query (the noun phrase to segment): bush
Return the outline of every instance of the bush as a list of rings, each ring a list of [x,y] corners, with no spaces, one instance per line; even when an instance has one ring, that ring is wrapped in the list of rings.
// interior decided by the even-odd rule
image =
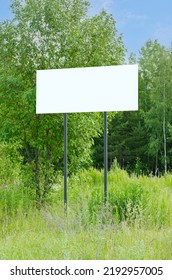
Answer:
[[[17,145],[11,144],[0,143],[0,185],[1,189],[6,188],[10,185],[13,184],[17,184],[19,181],[20,176],[21,158],[17,150]]]
[[[12,216],[20,210],[25,211],[31,206],[32,202],[32,195],[29,189],[25,188],[22,181],[21,170],[21,165],[22,159],[18,151],[18,145],[2,143],[0,145],[0,215],[3,220],[8,216]]]
[[[172,220],[171,187],[171,175],[159,178],[155,177],[139,176],[133,175],[129,176],[126,171],[122,170],[115,166],[115,170],[111,170],[108,174],[108,202],[105,206],[104,201],[103,171],[98,171],[94,169],[82,171],[76,175],[69,178],[68,197],[68,202],[71,208],[73,206],[74,211],[78,211],[80,216],[85,216],[87,214],[88,222],[95,223],[99,222],[104,223],[112,222],[119,223],[125,221],[130,224],[138,223],[142,225],[160,227],[165,226],[163,225],[169,226]],[[63,187],[61,189],[62,192]]]

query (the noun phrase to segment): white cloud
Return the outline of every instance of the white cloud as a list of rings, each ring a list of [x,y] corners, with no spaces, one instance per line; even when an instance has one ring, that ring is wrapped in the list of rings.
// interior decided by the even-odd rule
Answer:
[[[148,18],[146,17],[148,16],[144,15],[137,14],[132,11],[128,10],[127,12],[126,10],[125,17],[126,19],[131,20],[135,20],[139,21],[141,20],[145,20]]]
[[[116,17],[115,17],[117,21],[119,27],[120,25],[120,28],[124,28],[123,27],[128,25],[128,24],[145,25],[147,20],[148,20],[148,16],[147,16],[143,14],[136,13],[132,10],[125,10],[119,13],[116,13]]]
[[[91,5],[91,13],[94,14],[98,13],[103,9],[104,9],[108,12],[111,13],[113,12],[112,9],[114,2],[114,0],[92,0],[90,1]]]
[[[113,2],[115,1],[111,0],[101,0],[103,1],[99,1],[101,2],[100,7],[100,9],[104,9],[108,11],[110,11],[112,8]]]
[[[159,23],[156,23],[155,27],[154,28],[154,32],[153,36],[154,38],[152,39],[157,39],[160,43],[166,46],[170,46],[170,45],[172,42],[172,25],[163,25]]]

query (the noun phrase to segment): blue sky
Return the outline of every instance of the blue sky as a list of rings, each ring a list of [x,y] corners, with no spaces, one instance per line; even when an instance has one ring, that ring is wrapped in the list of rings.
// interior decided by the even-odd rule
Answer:
[[[145,43],[149,39],[158,39],[159,42],[167,47],[170,47],[172,40],[172,0],[90,0],[91,6],[91,13],[94,14],[99,12],[103,8],[113,15],[116,21],[118,32],[123,34],[123,40],[125,44],[129,51],[137,54],[139,50]],[[0,20],[9,19],[11,15],[9,7],[10,3],[10,0],[0,0]]]
[[[117,28],[119,32],[123,34],[123,39],[126,46],[130,52],[138,53],[138,51],[145,43],[149,39],[158,39],[159,42],[167,47],[170,47],[172,40],[172,0],[91,0],[93,12],[97,12],[101,10],[99,9],[105,8],[108,12],[112,13],[116,21]]]

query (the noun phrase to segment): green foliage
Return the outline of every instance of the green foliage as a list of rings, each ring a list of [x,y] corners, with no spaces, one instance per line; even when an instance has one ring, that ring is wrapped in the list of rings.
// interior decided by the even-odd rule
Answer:
[[[6,223],[13,218],[15,219],[17,213],[22,213],[25,215],[27,215],[28,210],[35,206],[34,197],[32,191],[26,188],[21,184],[17,186],[15,185],[4,188],[1,187],[0,194],[0,220],[5,222]]]
[[[101,223],[110,224],[108,223],[116,224],[124,222],[130,225],[137,224],[142,227],[144,225],[148,228],[154,226],[158,228],[165,226],[170,226],[172,221],[171,216],[172,207],[171,206],[171,174],[161,178],[131,175],[129,176],[127,172],[114,165],[113,168],[108,175],[108,201],[105,205],[104,201],[103,172],[94,169],[82,171],[75,175],[73,175],[69,178],[68,199],[69,208],[73,211],[78,213],[78,216],[86,227],[90,223],[97,224]],[[59,181],[48,198],[48,203],[56,204],[62,207],[63,205],[63,181]]]
[[[27,212],[27,211],[34,203],[32,190],[27,189],[23,186],[22,176],[22,172],[21,167],[22,159],[18,150],[18,145],[14,144],[1,143],[0,146],[0,222],[5,221],[9,219],[13,216],[19,211]]]
[[[45,205],[38,211],[34,206],[34,197],[28,188],[24,188],[21,183],[18,187],[12,185],[0,191],[0,202],[1,206],[0,217],[0,259],[110,259],[171,259],[171,233],[172,218],[171,214],[172,210],[171,198],[172,192],[172,174],[167,174],[162,178],[131,175],[118,167],[117,162],[114,162],[112,170],[108,174],[108,203],[104,205],[103,198],[103,172],[93,169],[87,170],[83,170],[69,178],[67,216],[63,203],[63,177],[59,174],[53,187],[47,196]]]
[[[88,14],[89,2],[82,0],[30,0],[26,1],[12,0],[12,8],[14,19],[0,23],[0,143],[0,259],[90,259],[170,259],[172,250],[171,246],[172,208],[171,200],[172,190],[172,176],[167,171],[171,169],[172,142],[172,114],[171,110],[172,98],[171,90],[172,86],[172,52],[155,41],[147,41],[138,58],[139,68],[139,112],[108,113],[109,172],[108,177],[108,201],[104,204],[103,179],[103,113],[68,114],[69,129],[68,154],[69,167],[68,212],[64,212],[63,197],[63,115],[35,115],[36,79],[36,69],[45,69],[115,65],[123,63],[125,51],[121,36],[117,32],[115,20],[104,10],[94,16]],[[128,63],[137,63],[136,58],[132,53]],[[160,175],[160,171],[166,173],[161,178],[152,177],[150,174]],[[93,163],[99,170],[91,168]],[[34,207],[39,205],[39,211]]]
[[[108,223],[117,224],[122,222],[126,222],[130,225],[137,224],[141,226],[145,225],[148,227],[154,226],[158,228],[164,226],[170,226],[171,222],[171,211],[172,211],[170,199],[171,195],[171,175],[168,175],[164,178],[158,178],[133,175],[129,176],[126,171],[122,170],[115,166],[115,171],[111,170],[108,176],[108,200],[107,204],[104,204],[103,182],[103,172],[98,171],[93,169],[88,171],[80,171],[79,174],[73,175],[69,178],[68,199],[69,209],[75,213],[81,221],[82,225],[86,227],[91,223],[96,224],[110,224]],[[30,205],[34,206],[35,189],[32,187],[29,188],[20,183],[20,185],[12,185],[1,190],[1,213],[14,214],[18,212],[21,207],[25,213]],[[45,200],[45,205],[58,205],[58,207],[63,208],[63,180],[60,174],[54,185]]]
[[[2,142],[1,144],[0,142],[0,187],[5,189],[7,187],[12,184],[18,184],[20,180],[21,162],[21,157],[18,151],[17,150],[18,146],[13,144],[7,144]]]
[[[145,46],[141,49],[139,61],[140,67],[140,87],[141,103],[145,112],[144,117],[148,138],[148,155],[154,158],[154,169],[156,174],[158,169],[166,173],[170,162],[171,155],[170,148],[171,144],[168,139],[169,139],[169,125],[172,121],[171,106],[172,99],[171,96],[171,68],[172,62],[170,49],[168,49],[162,46],[155,40],[154,42],[148,41]]]
[[[119,226],[109,225],[101,225],[96,226],[90,225],[86,228],[80,224],[80,220],[75,217],[72,212],[68,211],[68,217],[57,207],[55,207],[41,212],[34,211],[29,213],[27,217],[19,216],[12,222],[0,236],[0,259],[23,260],[55,260],[53,259],[60,260],[107,260],[111,259],[122,260],[130,259],[147,260],[168,260],[172,258],[172,247],[171,241],[172,233],[170,228],[163,228],[163,230],[139,228],[129,227],[124,223]]]
[[[127,172],[120,169],[115,162],[112,169],[108,174],[109,188],[109,194],[108,203],[105,205],[103,201],[103,173],[94,169],[87,171],[81,171],[77,174],[73,174],[69,179],[67,216],[63,203],[63,180],[61,175],[58,176],[56,183],[47,197],[47,204],[39,210],[29,207],[23,211],[26,200],[15,213],[8,211],[6,218],[2,215],[1,220],[0,243],[1,248],[0,255],[0,259],[108,259],[171,259],[172,244],[171,241],[172,233],[171,229],[172,223],[172,206],[171,202],[172,188],[172,177],[169,173],[164,177],[159,178],[133,175],[129,176]],[[21,195],[20,187],[19,192],[10,190],[7,195],[11,195],[12,201],[20,201]]]
[[[61,171],[63,167],[63,115],[35,115],[36,81],[36,70],[41,69],[52,69],[96,66],[109,65],[115,65],[123,62],[125,52],[121,36],[118,35],[114,18],[104,11],[94,16],[90,17],[88,13],[89,2],[81,0],[53,0],[25,1],[24,3],[19,0],[13,0],[12,3],[13,20],[6,22],[1,22],[0,27],[0,97],[1,101],[0,108],[0,120],[1,124],[0,137],[0,141],[16,143],[20,143],[20,150],[24,160],[24,169],[28,175],[26,177],[31,178],[26,183],[33,186],[36,190],[36,199],[40,202],[44,199],[52,185],[57,172]],[[98,113],[88,114],[73,114],[69,115],[69,173],[75,172],[80,169],[90,167],[92,163],[91,156],[91,148],[94,137],[98,137],[102,130],[102,114]]]
[[[121,168],[126,169],[129,173],[143,174],[147,175],[151,173],[158,175],[165,173],[172,168],[171,155],[171,148],[172,144],[171,140],[172,108],[172,55],[171,48],[169,49],[159,44],[157,40],[154,41],[148,40],[145,45],[141,48],[138,59],[131,54],[129,58],[129,63],[139,63],[139,110],[136,112],[120,112],[114,116],[109,125],[108,132],[108,156],[109,170],[115,158],[116,158]],[[103,168],[103,136],[102,136],[95,139],[93,150],[93,161],[96,168]]]

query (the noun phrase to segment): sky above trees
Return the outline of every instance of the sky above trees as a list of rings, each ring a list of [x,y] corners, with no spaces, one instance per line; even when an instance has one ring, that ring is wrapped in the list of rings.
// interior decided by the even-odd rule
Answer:
[[[118,31],[123,34],[124,43],[130,52],[138,52],[138,51],[148,39],[152,40],[157,39],[162,44],[168,47],[170,46],[172,39],[172,16],[171,18],[172,10],[172,1],[170,0],[159,1],[155,0],[95,0],[91,0],[92,6],[93,11],[96,12],[103,8],[109,11],[108,12],[112,13],[116,21]]]
[[[106,9],[110,13],[112,13],[116,21],[118,31],[123,34],[123,39],[126,46],[129,52],[139,53],[138,52],[148,39],[158,39],[159,42],[167,47],[170,47],[172,35],[172,1],[170,0],[159,1],[155,0],[114,0],[90,0],[91,6],[90,13],[93,14],[98,13],[102,8]],[[11,18],[10,7],[10,0],[1,0],[0,7],[0,21]]]

